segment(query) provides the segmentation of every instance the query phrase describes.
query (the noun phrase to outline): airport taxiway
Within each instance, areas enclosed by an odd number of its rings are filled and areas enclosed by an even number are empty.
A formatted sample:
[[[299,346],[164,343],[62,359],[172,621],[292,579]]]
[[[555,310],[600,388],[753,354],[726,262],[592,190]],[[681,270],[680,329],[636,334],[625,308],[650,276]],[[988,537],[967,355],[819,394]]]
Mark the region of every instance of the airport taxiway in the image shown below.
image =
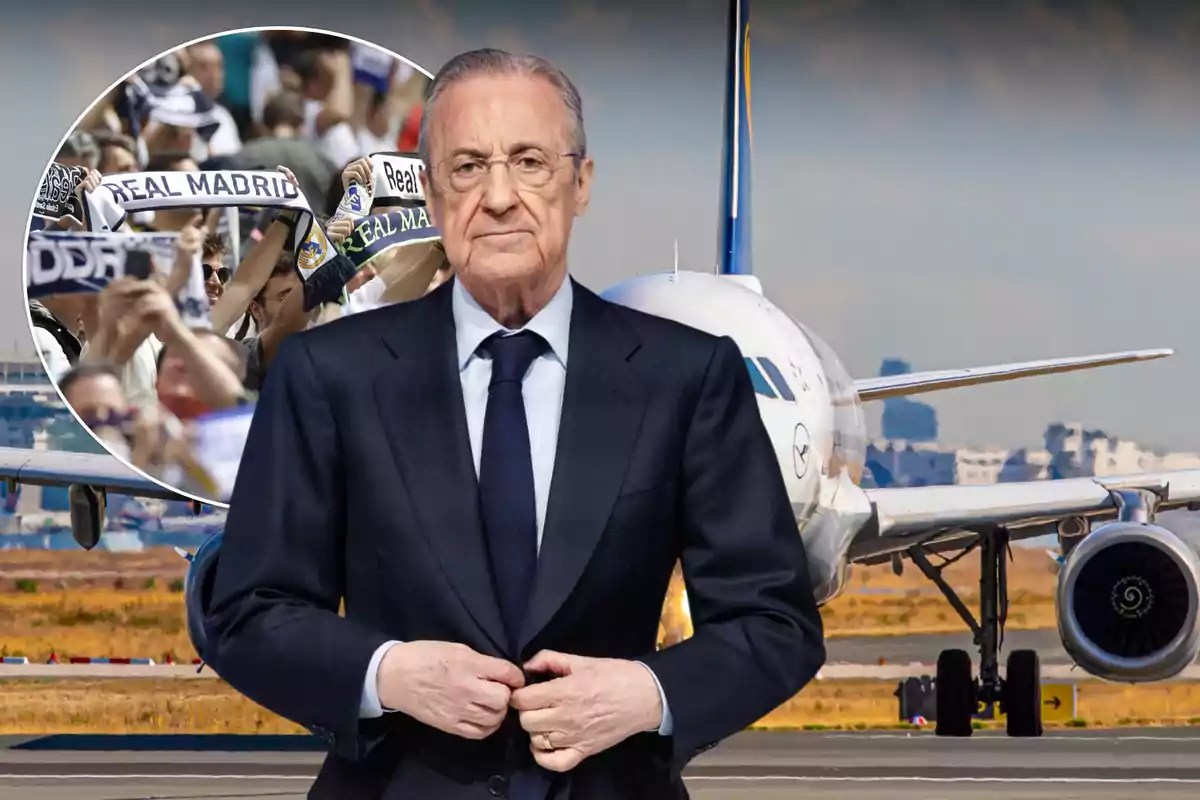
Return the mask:
[[[970,739],[938,739],[930,733],[773,733],[752,731],[738,735],[693,761],[686,774],[690,792],[695,800],[782,800],[802,795],[809,800],[852,797],[867,800],[974,800],[1083,798],[1109,800],[1147,795],[1174,800],[1200,796],[1200,728],[1176,729],[1123,729],[1115,731],[1049,731],[1041,739],[1010,739],[1002,734],[978,732]],[[4,749],[0,751],[0,796],[36,800],[147,800],[151,798],[266,798],[302,800],[321,759],[320,753],[286,752],[39,751]]]
[[[964,628],[961,633],[943,634],[910,634],[894,636],[827,636],[825,642],[827,650],[827,663],[878,664],[881,658],[892,664],[903,664],[918,662],[933,664],[943,649],[963,649],[977,658],[978,648],[973,642],[973,634]],[[1056,629],[1025,630],[1008,630],[1004,633],[1001,659],[1005,658],[1010,651],[1018,649],[1030,649],[1038,651],[1042,665],[1070,665],[1072,661],[1063,648],[1060,636]]]

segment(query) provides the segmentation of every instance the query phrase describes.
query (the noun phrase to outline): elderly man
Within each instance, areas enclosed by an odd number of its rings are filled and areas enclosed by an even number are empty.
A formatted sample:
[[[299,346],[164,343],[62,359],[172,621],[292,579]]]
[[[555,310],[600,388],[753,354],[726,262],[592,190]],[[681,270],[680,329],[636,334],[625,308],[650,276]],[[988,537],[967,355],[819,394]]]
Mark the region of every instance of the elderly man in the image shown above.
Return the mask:
[[[578,93],[566,76],[542,59],[485,49],[460,55],[446,65],[430,86],[420,136],[424,189],[456,276],[421,299],[373,310],[292,337],[280,348],[256,410],[233,496],[207,621],[209,658],[220,675],[250,698],[314,731],[331,749],[310,798],[685,798],[682,769],[693,756],[764,716],[804,686],[824,661],[822,634],[803,547],[736,343],[606,302],[569,277],[566,258],[573,222],[587,207],[593,176]],[[682,559],[696,634],[683,643],[655,652],[658,623],[673,565]]]

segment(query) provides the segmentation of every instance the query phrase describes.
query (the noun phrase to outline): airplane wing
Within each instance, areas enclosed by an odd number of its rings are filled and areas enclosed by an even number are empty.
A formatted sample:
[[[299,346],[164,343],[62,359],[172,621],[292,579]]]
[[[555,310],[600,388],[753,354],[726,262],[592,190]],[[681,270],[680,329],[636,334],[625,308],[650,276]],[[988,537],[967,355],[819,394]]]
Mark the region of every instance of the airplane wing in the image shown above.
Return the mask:
[[[872,522],[856,538],[850,548],[850,560],[869,563],[917,545],[969,543],[978,528],[1000,525],[1007,527],[1013,540],[1053,533],[1056,522],[1072,517],[1115,518],[1117,510],[1112,491],[1122,489],[1149,489],[1160,494],[1159,510],[1182,508],[1200,511],[1200,470],[1181,470],[1169,472],[991,484],[975,486],[954,485],[898,488],[864,489],[874,510]]]
[[[187,500],[183,496],[170,491],[143,477],[111,455],[50,451],[38,451],[16,448],[0,447],[0,479],[37,485],[62,486],[73,484],[83,484],[111,492],[135,496],[171,500]]]
[[[984,367],[919,372],[855,380],[855,387],[861,401],[877,400],[974,385],[1004,381],[1162,358],[1174,354],[1172,349],[1130,351],[1099,355],[1035,361]]]

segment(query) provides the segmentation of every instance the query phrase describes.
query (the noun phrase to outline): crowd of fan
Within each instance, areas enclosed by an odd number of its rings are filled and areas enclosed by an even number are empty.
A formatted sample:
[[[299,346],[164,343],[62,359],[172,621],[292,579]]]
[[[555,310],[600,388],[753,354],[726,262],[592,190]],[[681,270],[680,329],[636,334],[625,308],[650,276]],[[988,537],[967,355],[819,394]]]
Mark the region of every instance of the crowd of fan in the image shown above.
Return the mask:
[[[175,264],[156,269],[149,279],[121,278],[96,293],[59,294],[28,302],[36,343],[53,378],[76,414],[111,451],[170,485],[201,497],[215,498],[213,483],[194,456],[194,420],[206,414],[253,403],[275,353],[286,336],[347,313],[334,303],[306,309],[293,249],[296,211],[239,208],[238,241],[232,241],[226,209],[172,209],[131,214],[122,230],[178,233]],[[102,176],[125,172],[277,169],[298,187],[335,245],[352,232],[349,219],[329,221],[351,179],[371,188],[371,152],[414,152],[426,76],[376,49],[331,36],[294,31],[228,34],[173,52],[139,74],[144,81],[159,87],[181,85],[200,90],[211,103],[210,124],[202,131],[149,111],[143,119],[123,101],[121,84],[99,102],[70,135],[54,161],[87,170],[75,193],[96,188]],[[439,247],[390,255],[357,274],[345,288],[374,306],[418,297],[450,277]],[[212,328],[185,325],[173,299],[188,277],[199,250]],[[63,230],[83,227],[70,216],[46,226]],[[381,55],[392,64],[381,72],[378,68]],[[371,60],[375,69],[357,68]]]

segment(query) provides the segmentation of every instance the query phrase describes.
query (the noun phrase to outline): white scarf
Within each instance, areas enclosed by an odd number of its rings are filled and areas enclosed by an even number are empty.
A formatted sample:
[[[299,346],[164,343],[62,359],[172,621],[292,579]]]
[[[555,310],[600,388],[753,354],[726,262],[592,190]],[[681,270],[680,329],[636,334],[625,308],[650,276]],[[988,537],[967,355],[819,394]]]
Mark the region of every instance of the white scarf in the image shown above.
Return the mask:
[[[122,225],[128,213],[151,209],[227,207],[267,207],[300,211],[294,243],[295,265],[305,280],[336,254],[303,194],[279,172],[259,170],[219,170],[194,172],[147,172],[116,174],[105,177],[95,191],[86,192],[85,224],[90,232],[114,231]]]
[[[420,173],[424,171],[424,165],[420,159],[396,152],[370,153],[370,159],[372,164],[373,202],[374,206],[395,206],[412,207],[426,204],[426,200],[419,178]]]
[[[124,277],[147,278],[150,270],[169,272],[173,269],[179,233],[91,233],[59,231],[49,232],[32,232],[27,239],[26,272],[27,295],[32,298],[71,293],[102,291],[110,282]],[[188,278],[174,299],[186,326],[211,328],[210,306],[205,292],[200,253],[195,253]]]

